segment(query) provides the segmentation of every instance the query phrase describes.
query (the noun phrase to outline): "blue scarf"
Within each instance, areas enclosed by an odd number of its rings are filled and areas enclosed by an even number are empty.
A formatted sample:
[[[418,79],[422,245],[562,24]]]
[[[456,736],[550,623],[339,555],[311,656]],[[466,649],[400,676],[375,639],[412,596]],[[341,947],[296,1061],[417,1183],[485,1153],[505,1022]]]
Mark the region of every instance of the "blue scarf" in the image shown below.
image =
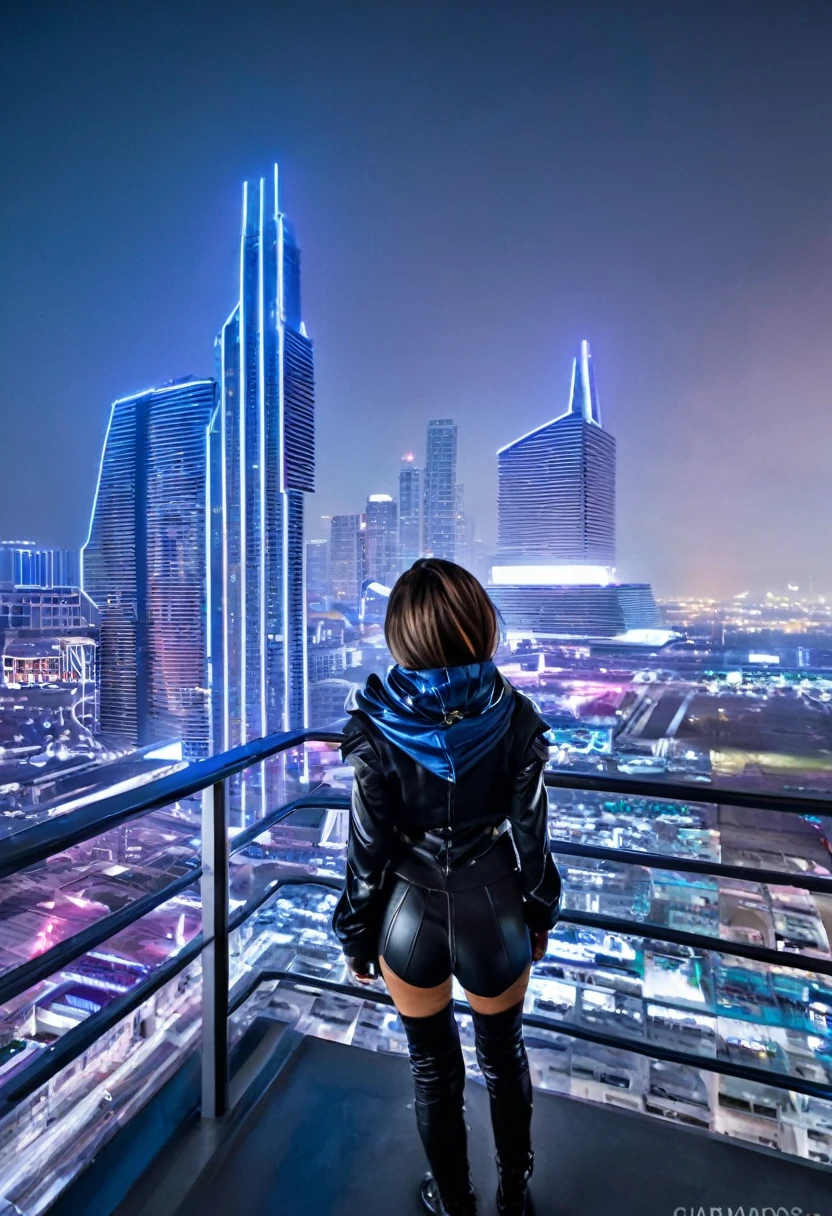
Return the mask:
[[[453,782],[470,770],[504,735],[511,720],[514,704],[513,689],[498,672],[492,661],[462,666],[417,671],[395,666],[388,671],[385,681],[375,674],[370,675],[364,689],[355,693],[347,707],[350,712],[357,710],[367,715],[386,738],[420,764],[445,780]]]

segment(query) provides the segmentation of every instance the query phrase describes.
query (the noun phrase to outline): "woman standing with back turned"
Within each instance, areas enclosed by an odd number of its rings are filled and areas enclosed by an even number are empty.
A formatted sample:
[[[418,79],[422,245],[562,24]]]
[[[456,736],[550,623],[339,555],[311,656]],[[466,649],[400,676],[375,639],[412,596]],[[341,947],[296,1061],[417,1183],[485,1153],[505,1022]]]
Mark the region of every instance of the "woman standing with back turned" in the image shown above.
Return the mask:
[[[384,681],[373,674],[352,702],[342,753],[355,770],[345,885],[332,921],[354,977],[367,981],[378,964],[405,1028],[415,1086],[417,1125],[432,1172],[422,1182],[422,1198],[429,1211],[450,1216],[475,1216],[476,1200],[469,1174],[463,1102],[465,1071],[451,996],[453,975],[464,989],[473,1013],[477,1057],[489,1091],[499,1177],[497,1208],[501,1216],[517,1216],[531,1210],[526,1187],[533,1168],[530,1134],[532,1091],[522,1032],[522,1009],[532,961],[542,957],[559,908],[560,880],[547,843],[547,797],[541,776],[549,752],[543,736],[547,728],[530,702],[501,676],[492,661],[500,636],[495,609],[479,582],[459,565],[437,559],[422,559],[400,577],[390,596],[385,629],[388,646],[396,663]]]

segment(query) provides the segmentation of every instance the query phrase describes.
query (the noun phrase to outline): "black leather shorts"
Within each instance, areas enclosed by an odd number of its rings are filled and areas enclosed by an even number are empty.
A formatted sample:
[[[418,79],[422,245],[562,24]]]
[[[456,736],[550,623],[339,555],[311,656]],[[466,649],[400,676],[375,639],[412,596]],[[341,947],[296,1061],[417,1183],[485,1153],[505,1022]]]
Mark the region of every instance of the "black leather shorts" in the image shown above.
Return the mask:
[[[466,881],[442,883],[443,890],[411,880],[413,871],[404,866],[393,877],[380,931],[379,953],[389,968],[402,980],[417,987],[435,987],[454,975],[465,990],[481,997],[496,997],[510,987],[531,963],[531,937],[524,919],[524,904],[519,872],[502,864],[494,877],[495,866],[481,868],[480,874],[468,873]]]

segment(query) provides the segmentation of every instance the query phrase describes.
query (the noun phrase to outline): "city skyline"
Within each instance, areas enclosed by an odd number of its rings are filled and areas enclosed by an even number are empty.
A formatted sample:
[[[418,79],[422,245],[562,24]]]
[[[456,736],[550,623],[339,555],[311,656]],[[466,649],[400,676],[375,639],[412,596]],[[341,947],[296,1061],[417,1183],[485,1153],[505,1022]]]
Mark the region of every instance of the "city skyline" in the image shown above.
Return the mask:
[[[8,241],[4,439],[10,453],[0,491],[0,536],[30,536],[56,549],[80,546],[102,433],[102,409],[118,395],[183,374],[212,375],[205,335],[225,313],[237,274],[225,236],[239,215],[236,184],[275,153],[291,174],[287,208],[304,226],[306,321],[319,351],[320,467],[326,479],[308,511],[316,518],[359,508],[367,492],[395,493],[397,458],[417,441],[430,417],[453,416],[459,425],[460,480],[482,539],[494,543],[496,450],[544,415],[546,400],[565,391],[563,369],[580,336],[589,335],[603,364],[601,392],[610,430],[619,437],[621,576],[651,579],[661,594],[724,594],[796,583],[831,590],[825,538],[831,355],[824,331],[832,300],[826,207],[832,169],[815,151],[823,145],[829,20],[818,8],[768,10],[749,46],[746,6],[695,11],[592,2],[563,14],[531,6],[520,23],[498,12],[475,33],[454,13],[429,8],[376,23],[368,10],[331,10],[315,31],[294,11],[279,25],[265,5],[251,16],[262,36],[257,49],[228,16],[119,13],[102,25],[85,12],[57,12],[45,26],[20,13],[5,81],[12,111],[2,214]],[[109,81],[116,61],[141,90],[162,76],[165,104],[139,109]],[[42,493],[31,494],[31,421],[51,439],[37,451]],[[46,302],[61,325],[31,326]],[[589,44],[598,50],[589,62],[569,49]],[[264,59],[273,35],[281,70]],[[411,68],[404,77],[392,69],[406,53]],[[793,401],[800,401],[801,429],[793,426]],[[56,192],[63,222],[53,223]],[[424,223],[427,180],[431,223]]]

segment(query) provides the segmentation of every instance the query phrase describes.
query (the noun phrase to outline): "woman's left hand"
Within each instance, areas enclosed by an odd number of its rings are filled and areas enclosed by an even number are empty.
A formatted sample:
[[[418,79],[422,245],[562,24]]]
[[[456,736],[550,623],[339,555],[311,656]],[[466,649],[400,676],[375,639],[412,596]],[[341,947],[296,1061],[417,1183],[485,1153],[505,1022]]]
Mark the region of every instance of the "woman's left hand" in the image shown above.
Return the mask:
[[[370,961],[366,960],[361,960],[346,956],[346,961],[348,969],[352,978],[358,982],[364,984],[372,983],[378,976],[377,965]]]
[[[548,947],[549,935],[548,930],[542,930],[531,931],[532,949],[532,962],[540,961],[545,955]]]

